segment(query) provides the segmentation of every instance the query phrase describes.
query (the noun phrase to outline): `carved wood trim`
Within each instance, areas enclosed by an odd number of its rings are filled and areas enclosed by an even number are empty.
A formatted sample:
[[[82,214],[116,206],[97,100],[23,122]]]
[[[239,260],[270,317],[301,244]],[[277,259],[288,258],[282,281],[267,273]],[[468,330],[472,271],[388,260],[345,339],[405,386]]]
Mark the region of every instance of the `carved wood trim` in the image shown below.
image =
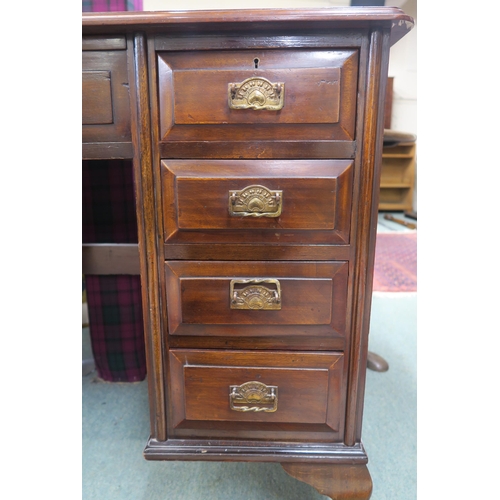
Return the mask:
[[[136,192],[136,205],[138,225],[139,250],[141,269],[142,297],[147,361],[151,427],[151,435],[160,440],[166,440],[166,417],[164,404],[165,396],[163,381],[161,311],[158,282],[158,243],[155,236],[156,215],[154,189],[151,130],[146,41],[144,34],[138,34],[133,37],[133,48],[130,52],[131,62],[130,66],[133,70],[131,90],[132,114],[132,129],[134,148],[134,156],[133,161]]]
[[[377,223],[378,189],[380,174],[380,159],[383,142],[384,97],[388,68],[389,32],[375,28],[370,37],[367,67],[367,85],[364,114],[364,134],[362,139],[359,200],[371,200],[371,204],[359,203],[357,217],[359,221],[355,244],[356,249],[353,284],[352,339],[351,339],[346,420],[345,444],[351,446],[360,441],[367,360],[367,350],[371,303],[375,242]]]
[[[239,440],[234,443],[212,439],[170,439],[164,443],[152,438],[149,439],[144,451],[144,457],[148,460],[176,460],[189,461],[196,460],[219,461],[270,462],[281,462],[282,467],[285,460],[289,466],[292,462],[302,465],[305,460],[310,460],[319,465],[326,464],[330,468],[334,465],[344,464],[351,466],[355,464],[362,466],[367,463],[367,456],[361,444],[351,447],[347,447],[340,443],[320,443],[316,444],[293,442],[293,443],[265,441],[259,443],[254,440],[250,441]]]

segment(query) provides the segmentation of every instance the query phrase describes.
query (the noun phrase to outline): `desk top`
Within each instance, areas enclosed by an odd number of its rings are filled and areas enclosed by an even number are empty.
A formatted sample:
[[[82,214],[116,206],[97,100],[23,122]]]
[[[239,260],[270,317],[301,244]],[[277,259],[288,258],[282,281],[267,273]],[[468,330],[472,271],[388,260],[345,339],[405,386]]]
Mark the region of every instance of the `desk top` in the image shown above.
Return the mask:
[[[414,20],[397,7],[334,7],[336,8],[296,9],[251,9],[188,11],[151,11],[129,12],[87,13],[82,14],[83,34],[95,34],[112,33],[142,30],[150,32],[160,31],[185,32],[227,31],[231,29],[243,30],[247,28],[256,31],[261,30],[278,29],[286,23],[287,28],[308,29],[330,29],[338,27],[363,27],[370,23],[387,24],[391,29],[391,46],[413,28]]]

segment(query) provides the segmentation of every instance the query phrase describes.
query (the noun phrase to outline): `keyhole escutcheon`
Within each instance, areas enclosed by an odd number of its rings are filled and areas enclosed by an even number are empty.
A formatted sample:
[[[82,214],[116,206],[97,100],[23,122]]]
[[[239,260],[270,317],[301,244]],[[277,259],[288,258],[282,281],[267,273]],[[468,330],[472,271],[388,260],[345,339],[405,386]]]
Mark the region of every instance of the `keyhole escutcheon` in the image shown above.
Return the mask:
[[[255,70],[256,68],[257,70],[260,62],[259,58],[255,58],[254,61]]]

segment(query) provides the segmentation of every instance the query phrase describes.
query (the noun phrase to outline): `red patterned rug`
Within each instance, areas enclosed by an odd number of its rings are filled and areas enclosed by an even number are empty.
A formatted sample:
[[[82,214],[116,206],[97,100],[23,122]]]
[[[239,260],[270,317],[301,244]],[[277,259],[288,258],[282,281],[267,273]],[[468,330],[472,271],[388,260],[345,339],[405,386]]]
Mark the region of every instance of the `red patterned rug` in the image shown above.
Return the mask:
[[[377,233],[373,290],[387,292],[417,292],[417,232],[395,232],[393,233]]]

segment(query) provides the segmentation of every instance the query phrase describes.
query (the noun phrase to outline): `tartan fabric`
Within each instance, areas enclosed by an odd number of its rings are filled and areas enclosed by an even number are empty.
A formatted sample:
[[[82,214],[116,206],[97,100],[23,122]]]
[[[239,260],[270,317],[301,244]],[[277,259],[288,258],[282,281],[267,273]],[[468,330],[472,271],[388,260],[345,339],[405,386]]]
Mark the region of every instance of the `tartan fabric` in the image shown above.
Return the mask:
[[[132,382],[145,380],[146,371],[145,346],[143,336],[143,318],[141,300],[141,290],[140,277],[121,275],[117,276],[109,275],[102,276],[86,275],[86,284],[92,349],[97,372],[102,379],[113,382]]]
[[[82,0],[82,12],[97,12],[120,11],[139,11],[143,10],[143,0]]]
[[[95,364],[99,377],[110,382],[126,381],[131,382],[142,380],[146,377],[146,367],[140,277],[127,275],[85,275],[85,281],[89,318],[90,337]],[[82,239],[84,243],[134,243],[138,241],[132,162],[128,160],[95,160],[82,162],[83,209],[82,214]]]
[[[138,229],[135,208],[135,198],[132,161],[128,160],[94,160],[90,161],[82,161],[83,213],[82,227],[83,231],[83,243],[137,243],[138,239],[137,233]]]

